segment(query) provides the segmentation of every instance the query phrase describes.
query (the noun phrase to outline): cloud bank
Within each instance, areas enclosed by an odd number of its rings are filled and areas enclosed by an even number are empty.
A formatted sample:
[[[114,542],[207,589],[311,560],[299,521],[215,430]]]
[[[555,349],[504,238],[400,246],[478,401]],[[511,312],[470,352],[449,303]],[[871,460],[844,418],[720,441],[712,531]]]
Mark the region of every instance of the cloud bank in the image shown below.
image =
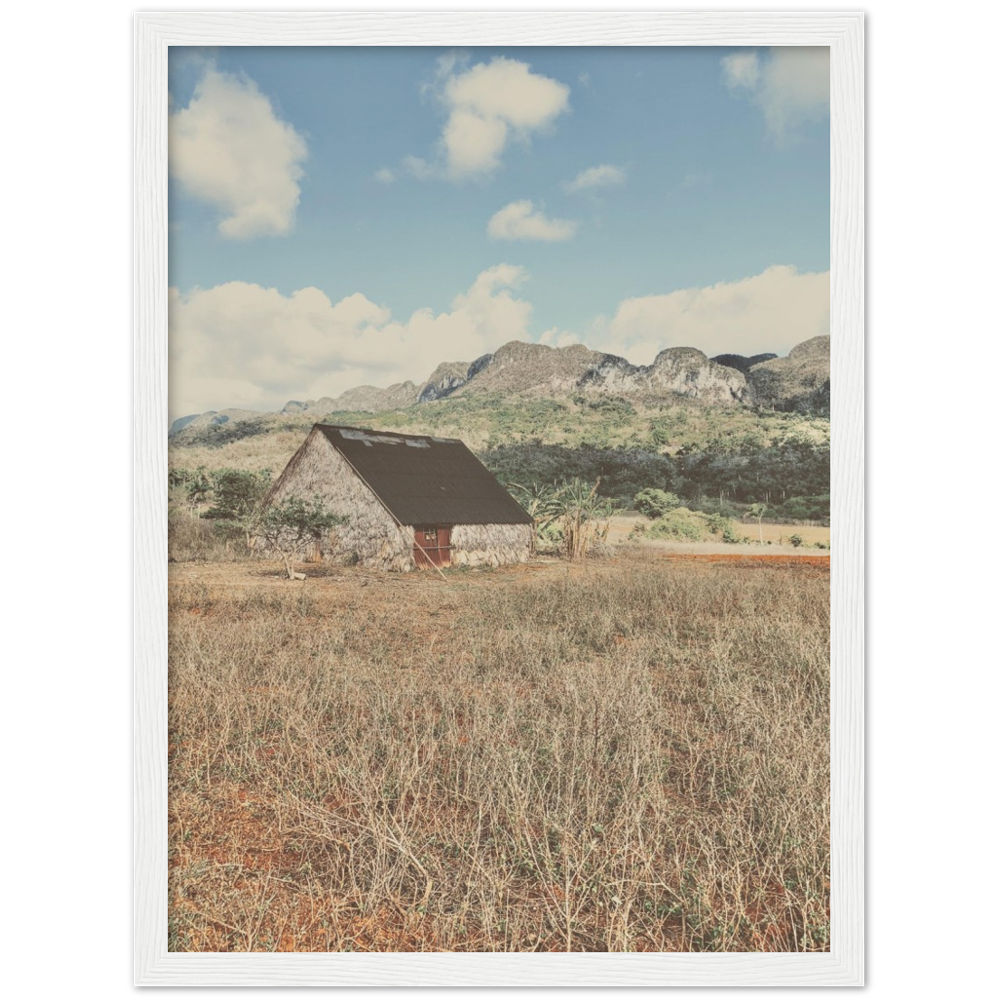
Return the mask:
[[[531,306],[512,293],[528,277],[522,268],[502,263],[479,274],[472,286],[454,298],[449,311],[438,313],[422,308],[404,321],[393,320],[389,310],[356,293],[334,303],[320,290],[310,286],[286,296],[277,290],[243,282],[231,282],[208,289],[169,290],[170,418],[222,408],[278,409],[291,398],[320,398],[363,384],[388,385],[398,381],[425,379],[440,360],[471,360],[512,339],[527,340]]]
[[[762,58],[756,51],[736,53],[722,58],[723,78],[731,92],[745,95],[762,110],[769,132],[779,141],[785,139],[800,125],[821,120],[829,115],[830,93],[830,63],[829,48],[787,46],[770,49],[768,57]]]
[[[208,68],[198,84],[188,106],[169,114],[169,171],[189,195],[216,208],[223,216],[217,228],[222,237],[237,239],[288,234],[293,227],[300,194],[301,163],[307,156],[306,142],[293,126],[277,117],[271,103],[250,78],[230,75]]]
[[[814,336],[830,333],[830,273],[800,273],[790,265],[771,266],[761,274],[736,281],[719,283],[708,287],[683,289],[666,294],[631,298],[620,303],[612,319],[598,319],[582,338],[588,347],[623,356],[635,364],[649,364],[666,347],[695,347],[710,357],[727,352],[751,356],[768,351],[783,355],[796,345]]]

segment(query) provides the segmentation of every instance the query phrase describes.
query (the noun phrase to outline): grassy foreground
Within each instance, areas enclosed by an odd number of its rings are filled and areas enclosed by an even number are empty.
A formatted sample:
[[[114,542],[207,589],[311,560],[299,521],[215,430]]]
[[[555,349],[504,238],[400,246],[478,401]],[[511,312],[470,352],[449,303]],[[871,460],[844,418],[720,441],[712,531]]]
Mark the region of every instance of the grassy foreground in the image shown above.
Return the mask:
[[[829,948],[829,573],[813,564],[672,562],[642,550],[574,566],[555,561],[507,570],[397,576],[319,566],[305,583],[282,582],[265,563],[174,564],[170,588],[170,949],[183,951],[478,950],[805,951]]]

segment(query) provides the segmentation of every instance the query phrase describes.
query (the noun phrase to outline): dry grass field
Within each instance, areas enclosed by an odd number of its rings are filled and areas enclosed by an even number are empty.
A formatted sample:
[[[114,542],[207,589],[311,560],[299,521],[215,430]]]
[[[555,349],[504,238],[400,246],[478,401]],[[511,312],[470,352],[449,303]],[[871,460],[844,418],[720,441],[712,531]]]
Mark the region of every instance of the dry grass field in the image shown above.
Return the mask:
[[[829,948],[829,562],[814,559],[679,559],[649,548],[573,564],[552,558],[512,569],[393,575],[317,564],[303,583],[280,580],[278,566],[256,561],[170,565],[170,881],[169,948],[180,951],[815,951]]]

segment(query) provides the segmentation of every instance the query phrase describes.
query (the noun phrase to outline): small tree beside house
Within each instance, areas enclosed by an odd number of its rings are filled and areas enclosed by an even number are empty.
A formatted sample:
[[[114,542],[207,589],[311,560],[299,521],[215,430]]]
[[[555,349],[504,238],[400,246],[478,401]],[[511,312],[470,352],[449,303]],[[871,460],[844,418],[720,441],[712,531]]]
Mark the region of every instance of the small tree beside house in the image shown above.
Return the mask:
[[[319,499],[306,500],[298,496],[291,496],[269,506],[259,515],[256,525],[256,533],[270,548],[278,552],[282,559],[289,579],[305,579],[304,574],[296,573],[292,567],[292,560],[303,544],[312,541],[318,543],[324,535],[336,527],[347,523],[349,518],[330,512]]]

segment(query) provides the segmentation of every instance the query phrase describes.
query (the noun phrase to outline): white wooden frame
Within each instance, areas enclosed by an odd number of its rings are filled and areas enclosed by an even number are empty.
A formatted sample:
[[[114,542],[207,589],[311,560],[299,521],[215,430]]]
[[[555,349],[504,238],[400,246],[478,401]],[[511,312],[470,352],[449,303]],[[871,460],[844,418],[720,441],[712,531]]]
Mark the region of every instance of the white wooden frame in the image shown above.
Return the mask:
[[[348,13],[139,13],[134,16],[134,240],[135,558],[134,977],[136,985],[245,986],[854,986],[863,984],[864,952],[864,572],[864,95],[864,21],[861,13],[368,12]],[[487,955],[439,954],[180,954],[167,952],[166,610],[167,246],[167,51],[169,45],[256,45],[313,45],[829,45],[831,49],[831,252],[833,546],[832,555],[832,934],[829,954]]]

